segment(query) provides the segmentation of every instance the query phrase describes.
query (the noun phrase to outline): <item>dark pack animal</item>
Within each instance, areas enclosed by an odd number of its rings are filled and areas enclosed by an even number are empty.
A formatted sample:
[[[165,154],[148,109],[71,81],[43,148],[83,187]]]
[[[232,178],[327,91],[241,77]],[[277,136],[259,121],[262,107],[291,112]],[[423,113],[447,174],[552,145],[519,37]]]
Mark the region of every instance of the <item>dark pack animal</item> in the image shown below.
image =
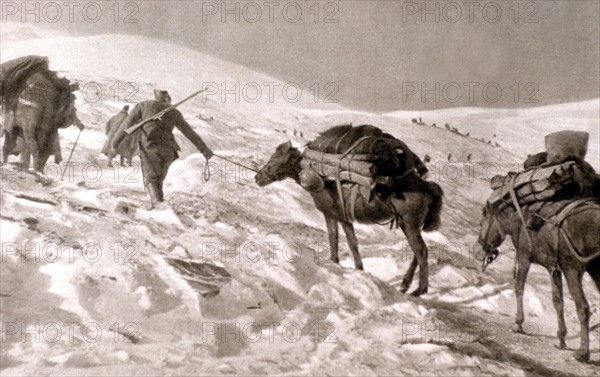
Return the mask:
[[[419,268],[419,287],[411,294],[418,296],[428,291],[428,251],[421,235],[421,231],[432,231],[440,227],[440,216],[443,198],[443,191],[437,183],[423,181],[414,170],[409,176],[393,181],[391,193],[383,198],[376,193],[373,199],[362,198],[356,202],[353,212],[357,223],[378,224],[394,221],[403,231],[414,254],[412,261],[402,282],[401,290],[405,292],[409,289],[418,264]],[[309,191],[318,210],[323,213],[327,227],[331,252],[330,259],[339,264],[338,247],[339,236],[338,227],[340,223],[345,233],[349,247],[352,253],[356,269],[364,269],[358,248],[358,243],[354,230],[351,209],[341,203],[352,197],[357,185],[342,185],[342,198],[338,193],[336,182],[326,181],[320,190]],[[289,142],[278,146],[268,162],[255,177],[257,184],[262,187],[276,181],[291,178],[300,184],[300,180],[302,153]],[[325,132],[309,145],[331,153],[343,152],[366,133],[385,134],[380,130],[376,131],[370,126],[356,129],[335,127]],[[349,137],[347,131],[352,131],[353,135]]]
[[[40,172],[50,155],[55,154],[60,160],[60,147],[57,148],[58,140],[58,128],[76,124],[82,128],[83,126],[77,117],[75,107],[75,97],[67,79],[58,77],[55,72],[48,70],[48,58],[31,55],[3,63],[1,67],[2,95],[2,104],[6,122],[3,132],[4,136],[3,159],[4,163],[8,162],[8,155],[14,152],[17,147],[17,138],[22,136],[23,140],[21,151],[22,161],[27,169],[29,165],[29,154],[33,158],[34,168]]]
[[[562,275],[564,274],[572,297],[576,305],[580,326],[580,346],[574,355],[577,361],[589,361],[589,329],[590,309],[582,287],[583,274],[587,271],[600,291],[600,211],[600,203],[591,199],[580,199],[547,203],[538,203],[538,209],[528,206],[522,207],[522,219],[514,205],[501,208],[487,204],[484,209],[478,241],[485,253],[484,264],[493,261],[499,254],[497,249],[509,234],[516,250],[516,276],[514,289],[517,301],[517,313],[516,317],[517,331],[522,333],[524,320],[523,297],[528,272],[532,263],[544,266],[551,276],[553,304],[557,313],[559,348],[566,348],[565,340],[567,332],[564,317],[564,309],[562,285]],[[530,230],[527,225],[537,222],[535,231]]]
[[[75,97],[71,92],[71,88],[67,79],[59,78],[53,71],[37,71],[27,78],[23,88],[16,96],[16,101],[13,105],[9,124],[5,125],[5,138],[3,150],[3,162],[7,162],[8,156],[16,146],[17,137],[22,136],[24,140],[24,146],[33,159],[33,165],[36,170],[41,171],[53,150],[53,144],[58,136],[58,129],[78,122],[74,101]]]

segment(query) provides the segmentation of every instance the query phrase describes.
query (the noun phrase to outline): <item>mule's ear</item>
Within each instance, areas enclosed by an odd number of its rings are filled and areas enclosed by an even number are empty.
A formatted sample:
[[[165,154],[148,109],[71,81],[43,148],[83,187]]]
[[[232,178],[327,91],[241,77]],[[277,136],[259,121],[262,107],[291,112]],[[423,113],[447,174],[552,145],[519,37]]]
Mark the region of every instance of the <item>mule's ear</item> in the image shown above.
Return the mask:
[[[286,142],[288,143],[283,144],[283,148],[286,153],[290,149],[292,148],[292,144],[291,141]]]

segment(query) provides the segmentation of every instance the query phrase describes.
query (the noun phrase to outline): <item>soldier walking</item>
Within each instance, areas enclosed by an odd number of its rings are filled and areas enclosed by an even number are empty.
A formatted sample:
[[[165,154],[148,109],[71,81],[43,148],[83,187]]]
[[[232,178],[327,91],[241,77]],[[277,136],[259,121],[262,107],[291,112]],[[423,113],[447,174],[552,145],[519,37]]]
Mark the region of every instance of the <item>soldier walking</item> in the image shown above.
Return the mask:
[[[158,202],[164,202],[163,184],[170,166],[178,157],[178,153],[181,149],[174,138],[173,131],[175,127],[181,131],[185,137],[189,139],[204,156],[208,160],[213,156],[213,152],[185,120],[182,115],[176,108],[164,114],[161,119],[146,122],[137,132],[131,135],[138,143],[145,188],[150,196],[151,203],[150,209],[154,208]],[[125,131],[139,122],[152,117],[171,106],[171,98],[167,91],[155,90],[154,94],[156,99],[142,102],[135,106],[126,119],[112,142],[113,153],[119,146],[122,140],[129,135]]]
[[[107,167],[113,167],[112,161],[115,156],[112,152],[112,141],[122,128],[120,127],[124,122],[128,115],[129,105],[125,105],[120,112],[110,118],[106,125],[106,131],[107,139],[102,149],[102,153],[106,155],[108,159]],[[120,165],[124,165],[125,159],[126,158],[129,165],[131,165],[131,160],[137,149],[137,145],[132,139],[132,137],[126,137],[117,148],[116,153],[120,155]]]

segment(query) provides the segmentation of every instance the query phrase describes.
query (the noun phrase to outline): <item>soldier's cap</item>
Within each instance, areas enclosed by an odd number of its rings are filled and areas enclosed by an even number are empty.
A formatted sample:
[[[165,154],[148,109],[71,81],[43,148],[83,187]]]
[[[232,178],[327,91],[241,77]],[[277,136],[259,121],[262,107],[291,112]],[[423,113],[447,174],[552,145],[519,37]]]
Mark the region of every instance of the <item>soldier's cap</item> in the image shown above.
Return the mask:
[[[169,91],[155,89],[154,91],[154,95],[156,100],[161,101],[170,102],[171,100],[171,98],[168,92]]]
[[[75,91],[80,90],[80,87],[78,82],[74,82],[69,84],[69,89],[71,93]]]
[[[127,111],[131,108],[130,107],[129,105],[124,105],[124,108],[123,106],[122,111]]]

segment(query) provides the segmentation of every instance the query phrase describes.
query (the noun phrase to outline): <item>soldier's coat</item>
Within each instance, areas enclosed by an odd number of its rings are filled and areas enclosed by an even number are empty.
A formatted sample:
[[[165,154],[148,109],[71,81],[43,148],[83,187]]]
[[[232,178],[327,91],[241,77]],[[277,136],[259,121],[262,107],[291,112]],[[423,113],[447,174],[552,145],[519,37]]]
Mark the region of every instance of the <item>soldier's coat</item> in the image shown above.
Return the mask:
[[[189,139],[204,156],[210,155],[211,151],[200,137],[185,120],[180,112],[175,109],[163,115],[161,120],[149,122],[130,136],[139,146],[142,159],[142,168],[144,175],[145,185],[156,182],[162,185],[170,164],[177,158],[180,148],[175,139],[173,132],[174,128],[179,129],[185,137]],[[128,136],[125,130],[143,120],[151,117],[170,106],[167,102],[151,100],[142,102],[136,105],[119,128],[119,131],[112,142],[112,147],[117,148],[123,139]]]

